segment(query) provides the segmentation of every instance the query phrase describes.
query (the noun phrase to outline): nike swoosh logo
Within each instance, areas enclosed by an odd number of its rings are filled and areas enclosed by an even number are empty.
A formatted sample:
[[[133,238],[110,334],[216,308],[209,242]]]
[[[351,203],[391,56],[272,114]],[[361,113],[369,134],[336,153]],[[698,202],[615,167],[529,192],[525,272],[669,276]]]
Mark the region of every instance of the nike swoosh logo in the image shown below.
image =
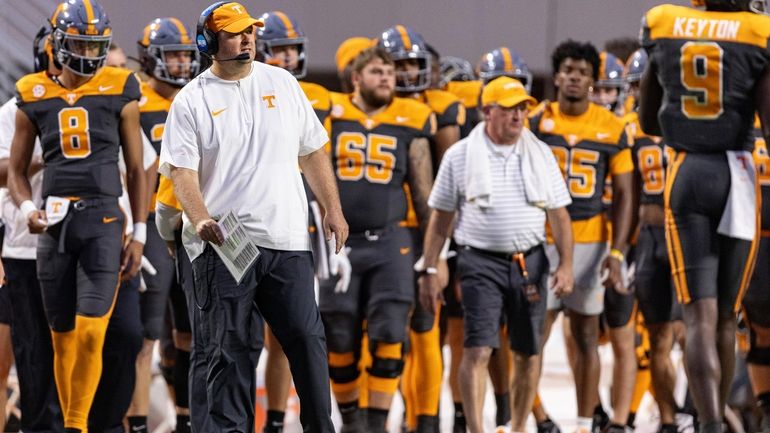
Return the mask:
[[[309,100],[310,104],[313,106],[314,106],[320,101],[316,99],[312,100]]]
[[[111,86],[99,86],[99,92],[104,92],[113,88],[115,86],[109,85]]]
[[[137,432],[141,431],[146,430],[146,425],[141,425],[143,426],[132,426],[132,430],[133,432]]]
[[[211,115],[215,117],[217,116],[227,109],[228,108],[223,108],[223,109],[210,112],[213,114]]]
[[[396,116],[396,122],[398,123],[402,123],[408,121],[409,119],[408,117]]]
[[[104,224],[108,224],[117,220],[117,217],[103,217],[102,221],[103,221]]]

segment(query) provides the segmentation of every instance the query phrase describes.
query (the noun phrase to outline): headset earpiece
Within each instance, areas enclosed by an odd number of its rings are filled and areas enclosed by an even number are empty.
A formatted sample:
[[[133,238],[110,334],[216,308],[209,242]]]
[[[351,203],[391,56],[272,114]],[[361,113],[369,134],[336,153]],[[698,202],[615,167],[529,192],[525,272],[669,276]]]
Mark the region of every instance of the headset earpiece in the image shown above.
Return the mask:
[[[206,8],[201,14],[198,21],[196,29],[196,44],[199,51],[204,57],[211,58],[218,50],[218,44],[216,34],[206,27],[206,23],[213,11],[224,4],[224,1],[219,1]]]

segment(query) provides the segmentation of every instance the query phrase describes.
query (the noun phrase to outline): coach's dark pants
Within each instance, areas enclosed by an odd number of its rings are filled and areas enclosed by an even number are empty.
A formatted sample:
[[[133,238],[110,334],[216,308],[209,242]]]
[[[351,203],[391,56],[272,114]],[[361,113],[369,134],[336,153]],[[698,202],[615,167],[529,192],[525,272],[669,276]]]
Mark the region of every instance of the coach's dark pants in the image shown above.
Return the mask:
[[[275,334],[288,358],[301,405],[300,418],[304,432],[321,433],[333,433],[327,359],[324,330],[314,297],[313,284],[313,261],[310,251],[282,251],[260,248],[261,255],[239,284],[233,278],[211,246],[192,262],[195,276],[194,301],[200,309],[199,317],[193,321],[193,337],[204,346],[201,354],[196,347],[197,356],[204,356],[207,364],[206,391],[211,428],[204,429],[195,427],[196,432],[252,432],[254,428],[255,382],[255,370],[264,335],[263,317]],[[255,314],[254,304],[260,313]]]
[[[20,390],[21,430],[29,433],[58,432],[63,430],[63,422],[53,372],[53,351],[50,331],[44,310],[40,287],[37,280],[36,260],[13,259],[3,258],[9,292],[12,316],[11,333],[15,362]]]

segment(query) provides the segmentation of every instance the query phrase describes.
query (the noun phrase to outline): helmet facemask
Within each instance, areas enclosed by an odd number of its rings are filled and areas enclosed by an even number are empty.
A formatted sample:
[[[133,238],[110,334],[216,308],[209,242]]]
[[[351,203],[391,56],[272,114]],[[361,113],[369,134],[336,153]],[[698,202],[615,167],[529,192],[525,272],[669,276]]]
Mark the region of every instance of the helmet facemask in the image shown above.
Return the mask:
[[[427,52],[421,52],[413,51],[411,52],[400,52],[392,56],[396,66],[396,83],[395,90],[398,92],[420,92],[429,88],[431,84],[431,55]]]
[[[74,73],[81,76],[93,76],[104,63],[111,43],[111,35],[82,35],[65,32],[60,29],[54,29],[53,34],[53,48],[57,62]]]
[[[143,50],[141,61],[146,73],[158,80],[172,85],[176,87],[182,87],[188,83],[191,79],[197,75],[200,69],[200,55],[195,45],[189,44],[173,44],[155,45],[151,44]],[[189,61],[181,62],[170,58],[177,57],[171,53],[178,53],[180,52],[189,52]],[[177,69],[182,71],[171,71]]]
[[[298,37],[296,38],[272,39],[273,40],[263,39],[258,39],[257,44],[257,49],[264,57],[264,62],[272,65],[281,67],[281,60],[278,58],[283,48],[288,47],[295,46],[297,52],[296,59],[290,59],[291,61],[296,60],[296,67],[285,67],[296,79],[303,79],[307,74],[307,46],[308,42],[306,37]]]

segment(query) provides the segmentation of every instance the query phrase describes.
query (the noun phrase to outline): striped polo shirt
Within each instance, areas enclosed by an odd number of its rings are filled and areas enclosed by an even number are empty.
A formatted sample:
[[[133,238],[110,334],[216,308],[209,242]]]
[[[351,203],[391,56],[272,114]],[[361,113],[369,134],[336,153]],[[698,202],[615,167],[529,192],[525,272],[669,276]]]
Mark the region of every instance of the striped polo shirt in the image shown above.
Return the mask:
[[[489,156],[492,184],[492,206],[484,209],[466,200],[466,151],[469,139],[463,139],[451,147],[443,157],[429,200],[429,207],[448,212],[458,211],[455,222],[454,239],[458,244],[496,252],[523,252],[545,241],[546,211],[527,203],[522,175],[520,150],[518,145],[512,145],[514,149],[493,144],[484,133]],[[551,208],[567,206],[571,201],[556,159],[549,159],[547,172],[542,173],[542,181],[551,183],[557,197]]]

